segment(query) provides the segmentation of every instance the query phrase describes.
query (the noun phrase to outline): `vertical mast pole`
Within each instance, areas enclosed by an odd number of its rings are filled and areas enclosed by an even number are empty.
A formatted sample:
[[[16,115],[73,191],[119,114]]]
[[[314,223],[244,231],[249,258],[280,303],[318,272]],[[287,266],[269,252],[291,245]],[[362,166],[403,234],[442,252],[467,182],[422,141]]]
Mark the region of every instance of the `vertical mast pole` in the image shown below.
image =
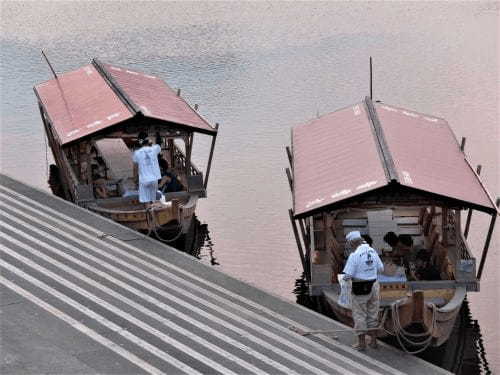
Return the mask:
[[[373,76],[372,67],[372,58],[370,55],[370,64],[369,62],[370,68],[370,99],[374,100],[373,99],[373,93],[372,86],[373,88],[372,81]]]
[[[42,55],[46,61],[56,80],[57,78],[58,80],[58,77],[56,73],[48,59],[43,50],[41,50]]]

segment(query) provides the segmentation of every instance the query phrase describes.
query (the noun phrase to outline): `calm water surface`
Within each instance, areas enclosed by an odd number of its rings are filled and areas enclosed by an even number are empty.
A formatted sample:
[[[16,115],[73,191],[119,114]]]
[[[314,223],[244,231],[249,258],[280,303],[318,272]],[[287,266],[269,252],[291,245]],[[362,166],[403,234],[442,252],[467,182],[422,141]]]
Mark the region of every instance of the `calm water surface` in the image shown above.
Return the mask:
[[[359,101],[368,93],[368,57],[373,55],[375,68],[374,97],[387,103],[447,118],[458,138],[467,136],[467,153],[473,165],[483,164],[482,180],[494,196],[499,196],[499,3],[477,2],[407,3],[169,3],[1,2],[2,103],[1,108],[1,170],[47,191],[47,165],[52,159],[46,146],[32,85],[51,78],[49,70],[41,58],[40,49],[44,49],[58,72],[63,72],[88,63],[92,57],[161,75],[174,88],[180,87],[188,102],[200,104],[200,112],[212,123],[221,123],[209,186],[209,198],[200,204],[199,219],[208,224],[219,267],[229,273],[287,299],[296,299],[292,291],[301,270],[287,214],[291,201],[283,168],[287,165],[284,148],[290,141],[290,127],[316,116]],[[493,371],[500,371],[499,344],[499,237],[496,229],[479,293],[468,295],[472,314],[481,325],[488,360]],[[480,256],[488,219],[475,213],[470,242],[476,255]],[[199,135],[195,140],[195,162],[204,167],[210,139]]]

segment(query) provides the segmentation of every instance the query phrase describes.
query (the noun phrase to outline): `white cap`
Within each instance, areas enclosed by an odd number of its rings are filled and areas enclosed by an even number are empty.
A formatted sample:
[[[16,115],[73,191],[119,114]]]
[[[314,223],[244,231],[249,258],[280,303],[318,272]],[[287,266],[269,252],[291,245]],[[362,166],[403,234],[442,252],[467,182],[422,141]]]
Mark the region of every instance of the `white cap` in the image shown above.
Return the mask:
[[[350,231],[346,236],[346,241],[351,241],[359,239],[362,239],[361,235],[359,231]]]

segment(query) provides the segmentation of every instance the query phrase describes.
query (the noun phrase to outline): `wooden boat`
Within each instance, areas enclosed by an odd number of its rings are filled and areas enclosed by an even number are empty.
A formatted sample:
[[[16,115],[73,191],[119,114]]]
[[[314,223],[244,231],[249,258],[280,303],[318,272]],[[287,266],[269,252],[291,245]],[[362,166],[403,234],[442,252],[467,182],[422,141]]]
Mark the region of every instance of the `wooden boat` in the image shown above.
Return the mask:
[[[54,74],[55,78],[34,87],[47,137],[57,167],[51,167],[51,178],[49,182],[55,193],[88,209],[129,227],[155,236],[167,242],[171,242],[186,234],[193,222],[198,199],[206,197],[206,191],[218,127],[212,127],[202,117],[181,98],[179,89],[176,93],[160,77],[101,62],[95,59],[90,64],[74,71],[58,75]],[[144,132],[161,147],[160,157],[167,161],[170,173],[176,176],[178,183],[174,192],[167,188],[157,194],[158,202],[150,206],[139,202],[132,155],[140,132]],[[191,159],[195,132],[213,137],[205,175],[194,164]]]
[[[381,301],[379,335],[396,337],[403,348],[414,353],[443,344],[449,337],[466,293],[479,291],[481,277],[498,211],[498,201],[494,202],[465,156],[463,146],[459,145],[445,120],[377,102],[366,97],[365,101],[292,128],[292,147],[287,149],[290,165],[286,170],[292,194],[294,208],[289,213],[309,289],[309,295],[319,297],[328,304],[338,320],[353,327],[349,285],[339,278],[351,249],[346,248],[345,235],[354,230],[370,236],[386,267],[386,274],[379,275]],[[479,268],[476,274],[476,261],[466,241],[473,209],[492,215]],[[384,241],[384,236],[392,231],[407,243],[393,243],[393,248]],[[468,212],[464,229],[462,223],[462,214]]]

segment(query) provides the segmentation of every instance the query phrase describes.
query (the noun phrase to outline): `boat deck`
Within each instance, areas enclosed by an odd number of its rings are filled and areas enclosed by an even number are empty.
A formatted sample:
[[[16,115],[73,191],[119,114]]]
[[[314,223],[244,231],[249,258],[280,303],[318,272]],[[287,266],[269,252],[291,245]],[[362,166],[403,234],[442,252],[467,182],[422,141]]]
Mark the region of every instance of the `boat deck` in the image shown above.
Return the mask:
[[[2,314],[2,360],[0,370],[1,374],[36,373],[134,374],[151,373],[184,374],[412,374],[444,374],[449,372],[385,345],[379,350],[360,353],[350,348],[354,338],[351,332],[341,333],[337,341],[325,335],[301,336],[288,328],[292,326],[305,331],[340,329],[344,326],[312,311],[248,285],[167,246],[65,201],[0,174],[1,217],[0,224],[2,228],[0,285]]]

